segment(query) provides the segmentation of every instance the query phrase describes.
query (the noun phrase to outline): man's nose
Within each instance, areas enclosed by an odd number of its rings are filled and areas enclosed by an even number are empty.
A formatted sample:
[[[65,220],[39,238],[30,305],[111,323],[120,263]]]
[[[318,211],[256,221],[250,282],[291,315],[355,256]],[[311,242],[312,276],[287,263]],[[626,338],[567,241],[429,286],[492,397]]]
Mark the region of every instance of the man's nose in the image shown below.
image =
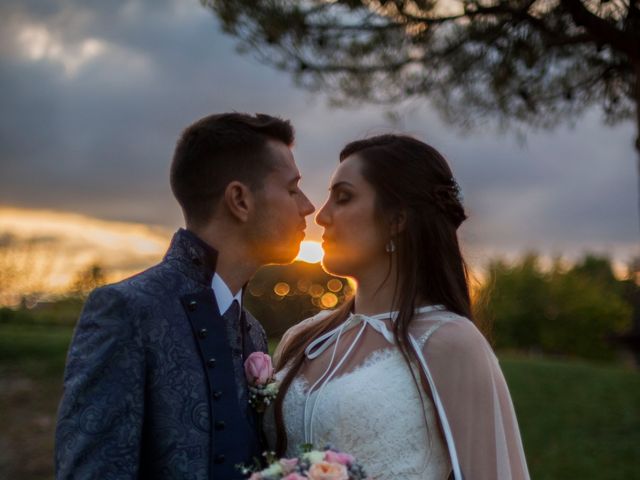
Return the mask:
[[[303,194],[301,213],[305,216],[309,215],[315,211],[315,207],[306,196],[306,195]]]

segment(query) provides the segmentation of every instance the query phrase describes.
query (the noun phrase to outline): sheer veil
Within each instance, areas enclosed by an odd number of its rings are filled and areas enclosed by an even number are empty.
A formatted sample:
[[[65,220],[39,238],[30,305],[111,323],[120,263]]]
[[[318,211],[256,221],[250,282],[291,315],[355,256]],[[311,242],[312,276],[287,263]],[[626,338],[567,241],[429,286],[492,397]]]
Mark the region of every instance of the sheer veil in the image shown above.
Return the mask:
[[[487,341],[470,320],[437,306],[419,309],[410,326],[410,341],[420,363],[415,369],[421,369],[428,381],[428,392],[420,392],[434,404],[443,438],[446,443],[455,480],[527,480],[529,476],[517,420],[506,382],[496,357]],[[352,314],[334,331],[312,340],[306,350],[307,360],[297,374],[318,391],[324,383],[352,372],[387,350],[398,348],[391,335],[394,312],[369,317]],[[287,343],[312,322],[324,319],[329,312],[322,312],[292,327],[285,335],[273,356],[278,357]],[[306,415],[305,423],[312,429],[313,419]],[[415,422],[424,422],[424,418],[416,418]],[[286,367],[277,374],[282,377]]]

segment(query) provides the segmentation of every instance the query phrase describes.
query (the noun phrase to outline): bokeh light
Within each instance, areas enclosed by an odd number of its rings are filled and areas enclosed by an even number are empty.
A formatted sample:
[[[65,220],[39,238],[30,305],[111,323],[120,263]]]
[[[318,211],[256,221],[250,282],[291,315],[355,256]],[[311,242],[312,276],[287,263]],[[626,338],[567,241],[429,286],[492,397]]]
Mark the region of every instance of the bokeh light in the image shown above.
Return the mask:
[[[335,293],[340,291],[343,287],[343,283],[339,279],[333,278],[334,279],[330,279],[327,283],[327,287],[330,291]]]
[[[312,283],[309,279],[299,279],[297,283],[297,289],[301,292],[306,293],[309,289]]]
[[[321,298],[321,303],[323,308],[332,308],[336,306],[338,302],[338,298],[335,294],[331,292],[326,292],[328,293],[323,294]]]
[[[317,298],[321,297],[325,291],[322,285],[316,284],[312,284],[310,287],[308,292],[312,297]]]
[[[286,296],[290,291],[290,287],[288,283],[284,282],[278,282],[274,287],[274,293],[279,296],[282,297]]]

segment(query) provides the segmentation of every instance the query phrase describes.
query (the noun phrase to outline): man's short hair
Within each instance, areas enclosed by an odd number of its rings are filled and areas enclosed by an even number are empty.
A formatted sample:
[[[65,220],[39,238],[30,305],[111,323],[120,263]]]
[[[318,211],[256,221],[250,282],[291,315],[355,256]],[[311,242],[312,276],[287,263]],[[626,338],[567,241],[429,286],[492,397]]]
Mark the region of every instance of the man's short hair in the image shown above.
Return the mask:
[[[292,146],[294,139],[294,131],[289,121],[264,114],[223,113],[205,117],[197,121],[185,129],[177,142],[171,167],[170,181],[173,194],[182,208],[187,224],[198,225],[206,223],[211,217],[227,185],[232,181],[240,181],[247,184],[252,190],[257,191],[262,187],[264,178],[272,169],[267,143],[271,139],[283,142],[286,146]]]

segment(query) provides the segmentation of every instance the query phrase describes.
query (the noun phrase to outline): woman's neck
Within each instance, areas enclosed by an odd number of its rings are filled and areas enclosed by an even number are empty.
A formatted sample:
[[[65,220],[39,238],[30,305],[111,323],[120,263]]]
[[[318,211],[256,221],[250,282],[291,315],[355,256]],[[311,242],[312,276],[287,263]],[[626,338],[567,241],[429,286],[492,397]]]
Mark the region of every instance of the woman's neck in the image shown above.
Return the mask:
[[[369,270],[366,274],[358,275],[355,279],[357,284],[354,307],[354,313],[358,313],[366,315],[372,315],[391,311],[398,306],[393,304],[398,294],[397,289],[397,277],[395,269],[387,264]]]

